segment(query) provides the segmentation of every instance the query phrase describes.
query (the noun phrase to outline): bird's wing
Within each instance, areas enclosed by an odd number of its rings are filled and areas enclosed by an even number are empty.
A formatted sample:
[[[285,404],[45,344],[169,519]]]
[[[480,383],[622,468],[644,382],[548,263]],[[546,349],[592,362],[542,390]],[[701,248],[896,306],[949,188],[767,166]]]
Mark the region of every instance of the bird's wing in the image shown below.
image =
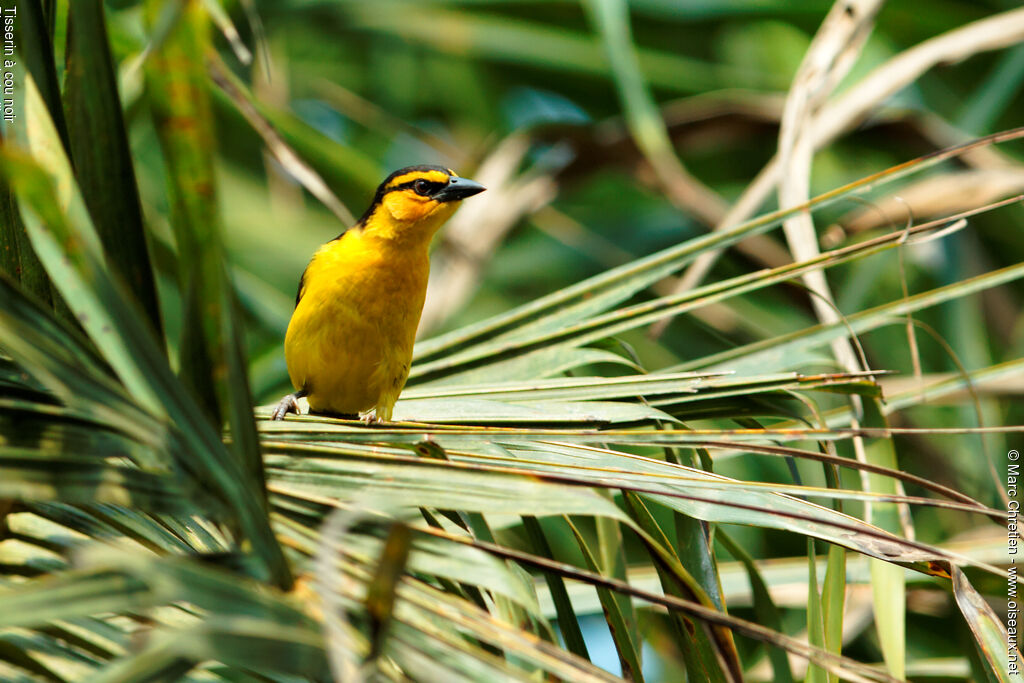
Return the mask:
[[[301,275],[297,291],[295,303],[297,307],[303,295],[306,282],[306,277],[309,271],[309,270],[316,258],[316,253],[309,262]],[[346,229],[336,237],[326,244],[330,244],[339,240],[349,231]]]
[[[307,265],[302,274],[299,283],[297,291],[295,303],[297,307],[304,293],[306,275],[309,269],[309,265]]]

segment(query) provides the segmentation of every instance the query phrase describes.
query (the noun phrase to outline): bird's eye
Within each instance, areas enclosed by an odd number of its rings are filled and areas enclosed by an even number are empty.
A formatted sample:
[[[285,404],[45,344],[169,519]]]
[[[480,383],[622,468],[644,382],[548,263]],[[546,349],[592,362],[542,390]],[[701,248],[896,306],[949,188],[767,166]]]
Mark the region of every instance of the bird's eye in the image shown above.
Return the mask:
[[[413,187],[416,193],[423,196],[428,196],[432,189],[433,184],[428,181],[423,179],[415,180]]]

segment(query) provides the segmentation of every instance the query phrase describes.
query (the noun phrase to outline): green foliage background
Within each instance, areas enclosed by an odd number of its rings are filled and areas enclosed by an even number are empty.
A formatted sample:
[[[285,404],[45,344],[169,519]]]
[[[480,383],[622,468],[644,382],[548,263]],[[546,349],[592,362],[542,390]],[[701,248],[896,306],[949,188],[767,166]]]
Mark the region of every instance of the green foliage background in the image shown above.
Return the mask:
[[[780,211],[770,190],[740,217],[726,219],[779,149],[780,120],[801,93],[799,71],[832,4],[770,2],[564,1],[33,2],[17,3],[16,117],[2,131],[0,208],[0,678],[7,680],[441,680],[612,680],[612,673],[636,680],[1011,680],[1006,655],[1006,453],[1022,444],[1024,340],[1019,279],[1024,273],[1023,147],[1024,12],[1011,3],[890,1],[845,48],[851,69],[810,99],[813,125],[847,122],[814,156],[808,205]],[[371,427],[311,416],[270,424],[262,407],[289,391],[281,346],[300,272],[317,246],[337,235],[390,170],[413,163],[444,163],[490,188],[465,206],[439,238],[414,372],[393,424]],[[806,209],[814,219],[823,257],[794,259],[779,224]],[[801,274],[826,271],[840,323],[820,322]],[[831,343],[853,331],[864,373],[836,362]],[[679,289],[679,276],[719,247],[728,247],[691,289]]]

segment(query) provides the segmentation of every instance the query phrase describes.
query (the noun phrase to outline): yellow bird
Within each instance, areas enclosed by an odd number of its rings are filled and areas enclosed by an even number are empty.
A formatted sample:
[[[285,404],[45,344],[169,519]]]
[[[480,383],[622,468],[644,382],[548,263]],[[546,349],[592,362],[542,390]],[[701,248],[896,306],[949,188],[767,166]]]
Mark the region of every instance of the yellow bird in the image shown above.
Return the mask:
[[[429,244],[434,234],[456,209],[461,200],[484,191],[483,186],[440,166],[425,165],[402,168],[384,179],[363,217],[353,227],[318,249],[300,279],[295,308],[285,337],[285,360],[295,393],[285,396],[273,412],[273,419],[283,419],[288,412],[298,412],[297,398],[307,397],[311,412],[353,418],[374,408],[377,420],[388,420],[408,377],[415,335],[423,307],[429,272]]]

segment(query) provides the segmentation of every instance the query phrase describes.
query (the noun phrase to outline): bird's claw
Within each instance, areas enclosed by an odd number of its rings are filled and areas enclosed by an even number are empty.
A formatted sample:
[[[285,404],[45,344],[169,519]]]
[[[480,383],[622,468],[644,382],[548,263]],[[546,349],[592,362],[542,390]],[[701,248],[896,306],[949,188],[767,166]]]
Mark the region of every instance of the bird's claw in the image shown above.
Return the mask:
[[[272,413],[271,420],[283,420],[286,415],[291,412],[299,415],[299,408],[297,399],[294,394],[289,394],[282,398]]]

